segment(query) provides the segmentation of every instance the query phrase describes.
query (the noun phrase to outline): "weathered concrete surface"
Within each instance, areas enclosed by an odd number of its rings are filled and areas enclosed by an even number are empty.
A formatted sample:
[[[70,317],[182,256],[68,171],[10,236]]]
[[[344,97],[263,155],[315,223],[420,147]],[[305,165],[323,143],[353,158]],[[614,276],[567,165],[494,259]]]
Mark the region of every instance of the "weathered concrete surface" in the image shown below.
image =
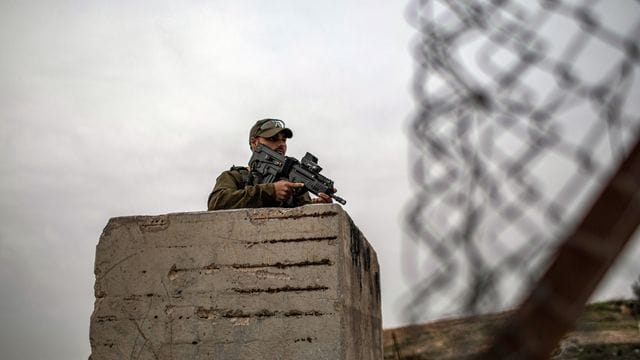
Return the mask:
[[[104,230],[97,247],[95,267],[95,306],[90,326],[91,359],[382,359],[379,269],[375,252],[339,205],[312,205],[293,209],[262,209],[170,214],[166,215],[111,218]]]

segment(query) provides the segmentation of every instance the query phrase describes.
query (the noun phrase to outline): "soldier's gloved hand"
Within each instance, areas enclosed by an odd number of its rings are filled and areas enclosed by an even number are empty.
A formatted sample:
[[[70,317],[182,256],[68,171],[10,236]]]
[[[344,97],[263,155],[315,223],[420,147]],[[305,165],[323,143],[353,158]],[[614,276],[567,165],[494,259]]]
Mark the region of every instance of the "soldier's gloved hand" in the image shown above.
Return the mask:
[[[281,201],[286,201],[293,196],[295,189],[299,188],[304,187],[304,183],[296,183],[290,182],[286,180],[280,180],[274,183],[276,200]]]

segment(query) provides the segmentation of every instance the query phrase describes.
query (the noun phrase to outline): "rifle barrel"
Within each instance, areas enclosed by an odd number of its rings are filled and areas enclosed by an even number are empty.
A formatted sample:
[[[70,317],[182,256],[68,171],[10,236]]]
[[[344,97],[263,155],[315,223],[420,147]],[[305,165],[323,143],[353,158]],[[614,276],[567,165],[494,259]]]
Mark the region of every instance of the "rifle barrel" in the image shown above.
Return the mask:
[[[346,205],[346,200],[345,200],[342,198],[332,194],[330,195],[329,196],[338,202],[343,205]]]

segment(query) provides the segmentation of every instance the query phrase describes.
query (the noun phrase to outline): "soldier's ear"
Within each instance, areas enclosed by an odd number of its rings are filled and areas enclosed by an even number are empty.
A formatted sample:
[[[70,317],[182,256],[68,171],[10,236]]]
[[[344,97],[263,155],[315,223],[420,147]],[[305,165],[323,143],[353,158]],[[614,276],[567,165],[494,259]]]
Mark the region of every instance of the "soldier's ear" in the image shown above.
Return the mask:
[[[256,146],[258,142],[258,138],[259,137],[255,136],[251,138],[249,143],[250,147],[251,150],[254,151]]]

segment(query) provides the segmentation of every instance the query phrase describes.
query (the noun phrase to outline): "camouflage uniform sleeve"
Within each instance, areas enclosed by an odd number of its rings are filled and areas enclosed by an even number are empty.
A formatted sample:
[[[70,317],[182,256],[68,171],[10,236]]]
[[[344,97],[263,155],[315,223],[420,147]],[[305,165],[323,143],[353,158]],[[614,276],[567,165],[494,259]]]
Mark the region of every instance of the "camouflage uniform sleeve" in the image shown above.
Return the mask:
[[[302,194],[298,195],[295,197],[293,202],[294,206],[300,206],[308,204],[312,203],[311,202],[311,198],[308,192],[309,191],[304,191]]]
[[[251,208],[278,206],[275,197],[275,189],[273,184],[268,184],[248,185],[243,187],[242,177],[238,172],[230,171],[225,171],[216,179],[216,183],[208,199],[208,210]]]

